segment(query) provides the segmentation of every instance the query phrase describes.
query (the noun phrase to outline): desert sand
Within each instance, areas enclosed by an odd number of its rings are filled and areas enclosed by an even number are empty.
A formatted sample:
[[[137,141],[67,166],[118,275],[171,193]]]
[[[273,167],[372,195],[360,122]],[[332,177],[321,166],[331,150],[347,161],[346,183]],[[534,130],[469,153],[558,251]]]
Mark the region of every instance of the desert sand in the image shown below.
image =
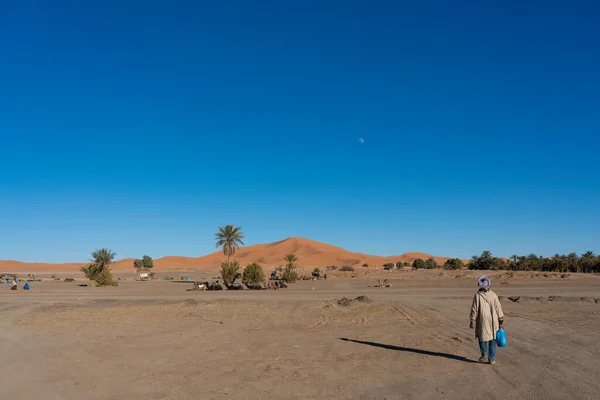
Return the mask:
[[[597,399],[600,392],[600,346],[597,333],[600,326],[600,277],[571,275],[561,279],[559,275],[488,273],[505,309],[509,347],[498,350],[496,366],[477,363],[479,351],[467,318],[475,287],[476,272],[380,271],[372,275],[299,282],[281,290],[261,291],[185,292],[191,284],[161,281],[133,282],[132,271],[115,275],[128,278],[117,287],[101,288],[76,286],[83,281],[78,277],[75,283],[33,282],[31,291],[10,292],[8,285],[0,285],[0,343],[2,387],[0,398],[16,400],[45,399],[412,399]],[[190,274],[193,279],[209,278],[218,271],[203,269]],[[338,299],[367,296],[370,301],[339,305]],[[388,278],[393,288],[373,288],[377,278]]]
[[[423,253],[406,253],[401,255],[384,257],[351,252],[339,247],[304,238],[289,238],[281,241],[265,244],[260,244],[243,247],[236,252],[235,259],[239,261],[244,265],[251,262],[257,262],[268,267],[282,265],[284,256],[289,253],[294,253],[299,257],[301,265],[306,268],[323,267],[330,265],[342,266],[347,265],[358,267],[366,263],[372,268],[377,267],[381,268],[383,264],[391,262],[395,263],[399,261],[412,263],[415,259],[420,258],[424,260],[434,258],[440,265],[446,262],[450,257],[438,257]],[[164,271],[204,269],[217,268],[224,259],[222,251],[218,251],[201,257],[166,256],[155,260],[155,267]],[[26,263],[8,260],[0,261],[0,271],[52,271],[74,269],[78,269],[87,262],[83,260],[77,263],[54,264],[44,263]],[[134,259],[128,258],[116,261],[112,266],[112,270],[131,270]]]

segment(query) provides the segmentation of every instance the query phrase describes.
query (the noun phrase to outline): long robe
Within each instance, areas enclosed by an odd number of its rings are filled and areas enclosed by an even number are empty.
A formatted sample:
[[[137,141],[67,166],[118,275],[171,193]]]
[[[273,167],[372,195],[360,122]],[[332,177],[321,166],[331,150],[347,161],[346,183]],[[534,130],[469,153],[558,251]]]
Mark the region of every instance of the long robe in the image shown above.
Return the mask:
[[[499,329],[499,319],[503,319],[504,316],[500,302],[497,295],[491,290],[486,291],[479,291],[475,294],[471,308],[470,319],[475,325],[476,338],[481,342],[487,342],[496,339],[496,333]]]

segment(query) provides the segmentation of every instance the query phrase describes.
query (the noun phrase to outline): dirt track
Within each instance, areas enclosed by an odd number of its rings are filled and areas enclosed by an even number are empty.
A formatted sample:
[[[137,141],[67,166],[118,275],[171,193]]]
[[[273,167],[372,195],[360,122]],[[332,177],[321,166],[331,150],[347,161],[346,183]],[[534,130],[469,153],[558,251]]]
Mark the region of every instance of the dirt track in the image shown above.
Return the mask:
[[[188,285],[164,282],[124,282],[117,288],[83,288],[67,284],[34,284],[30,292],[12,293],[0,284],[0,350],[3,360],[0,370],[4,382],[2,398],[19,399],[259,399],[313,398],[318,399],[474,399],[478,398],[519,399],[596,399],[600,390],[600,346],[596,335],[600,325],[600,278],[595,276],[569,279],[491,279],[499,296],[521,296],[517,304],[503,297],[510,347],[499,350],[497,367],[476,363],[478,349],[468,324],[468,313],[474,290],[473,277],[456,278],[430,273],[396,273],[383,276],[392,278],[393,288],[372,288],[374,278],[337,279],[299,283],[286,290],[258,292],[185,292]],[[334,300],[366,295],[374,302],[341,307]]]

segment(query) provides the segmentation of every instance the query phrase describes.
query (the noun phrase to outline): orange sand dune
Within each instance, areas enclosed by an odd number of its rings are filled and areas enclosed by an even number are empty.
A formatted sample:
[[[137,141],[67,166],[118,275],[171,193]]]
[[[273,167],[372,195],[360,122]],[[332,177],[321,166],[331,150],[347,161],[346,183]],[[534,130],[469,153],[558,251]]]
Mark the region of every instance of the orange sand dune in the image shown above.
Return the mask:
[[[5,271],[12,271],[16,272],[20,271],[41,270],[56,270],[73,269],[77,269],[81,267],[84,263],[65,263],[61,264],[30,262],[23,262],[11,260],[0,260],[0,270]]]
[[[278,242],[248,246],[239,249],[233,258],[243,264],[251,262],[257,262],[267,267],[280,265],[284,264],[284,256],[289,253],[295,253],[299,260],[299,265],[306,268],[323,267],[330,265],[343,266],[343,265],[360,266],[366,263],[371,267],[382,267],[384,263],[408,262],[412,263],[415,259],[420,258],[425,260],[433,256],[423,253],[407,253],[396,256],[384,257],[351,252],[339,247],[303,238],[289,238]],[[226,258],[220,250],[198,258],[171,256],[155,259],[155,269],[160,270],[201,269],[218,267]],[[25,263],[14,261],[0,261],[0,269],[17,271],[42,270],[50,271],[55,270],[77,269],[86,263],[53,264],[35,263]],[[132,269],[133,259],[129,258],[116,261],[111,267],[115,270],[125,270]],[[445,257],[432,257],[440,264],[442,264],[449,258]]]

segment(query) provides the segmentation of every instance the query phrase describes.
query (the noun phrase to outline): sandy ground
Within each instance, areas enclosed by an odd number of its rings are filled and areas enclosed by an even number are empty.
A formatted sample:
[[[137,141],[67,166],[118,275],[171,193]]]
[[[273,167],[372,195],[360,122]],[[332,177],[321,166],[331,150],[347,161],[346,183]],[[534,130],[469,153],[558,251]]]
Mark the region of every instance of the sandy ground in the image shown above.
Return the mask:
[[[374,277],[300,282],[282,291],[185,292],[190,285],[163,281],[147,282],[122,281],[117,288],[80,287],[67,283],[33,283],[31,292],[10,292],[8,285],[0,285],[0,375],[3,381],[0,398],[16,400],[43,399],[495,399],[597,399],[600,392],[600,346],[597,333],[600,327],[600,276],[512,278],[491,272],[494,289],[502,298],[510,346],[498,351],[497,366],[477,363],[478,347],[468,324],[468,313],[474,291],[474,273],[396,272],[380,274],[392,280],[393,288],[373,288]],[[367,295],[373,302],[339,306],[335,300]],[[507,299],[519,295],[519,303]]]

